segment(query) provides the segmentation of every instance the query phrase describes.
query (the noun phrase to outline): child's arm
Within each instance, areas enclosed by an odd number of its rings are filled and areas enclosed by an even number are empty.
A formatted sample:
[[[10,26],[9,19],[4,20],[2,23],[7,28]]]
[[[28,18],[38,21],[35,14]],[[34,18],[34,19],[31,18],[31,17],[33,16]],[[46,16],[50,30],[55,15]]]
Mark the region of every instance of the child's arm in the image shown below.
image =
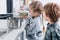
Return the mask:
[[[36,34],[38,36],[42,36],[43,32],[43,25],[40,19],[38,19],[33,23],[35,24],[31,24],[33,25],[29,28],[31,33],[34,34]]]
[[[43,25],[42,20],[40,20],[38,19],[36,24],[36,28],[37,34],[38,36],[42,36],[43,32]]]
[[[60,25],[57,25],[55,29],[59,40],[60,40]]]
[[[45,40],[51,40],[50,35],[51,37],[50,33],[51,32],[47,29],[44,39]]]

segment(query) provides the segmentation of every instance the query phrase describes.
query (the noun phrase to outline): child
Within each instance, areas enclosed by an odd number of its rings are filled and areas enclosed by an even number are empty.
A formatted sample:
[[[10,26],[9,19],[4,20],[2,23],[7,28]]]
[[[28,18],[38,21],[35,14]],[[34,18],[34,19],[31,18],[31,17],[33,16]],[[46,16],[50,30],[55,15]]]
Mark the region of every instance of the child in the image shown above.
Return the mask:
[[[27,19],[26,25],[27,23],[25,30],[26,28],[26,38],[29,40],[42,40],[42,36],[43,30],[42,18],[40,16],[42,12],[43,7],[41,3],[38,1],[34,1],[29,5],[29,9],[31,17]]]
[[[48,22],[47,27],[47,28],[44,40],[60,40],[60,27],[57,23],[57,22],[59,18],[59,8],[57,4],[51,3],[49,3],[44,6],[45,12],[43,15]]]

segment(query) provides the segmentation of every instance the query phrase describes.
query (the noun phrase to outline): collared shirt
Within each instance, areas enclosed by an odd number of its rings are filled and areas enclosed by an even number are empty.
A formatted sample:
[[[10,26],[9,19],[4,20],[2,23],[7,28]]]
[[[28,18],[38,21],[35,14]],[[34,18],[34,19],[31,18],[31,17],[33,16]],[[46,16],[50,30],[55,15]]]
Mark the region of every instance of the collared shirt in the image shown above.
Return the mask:
[[[41,39],[43,28],[42,19],[39,15],[38,17],[34,18],[31,17],[28,21],[27,19],[26,25],[27,23],[26,28],[26,36],[28,40],[41,40],[42,38]]]
[[[60,27],[57,23],[51,24],[48,23],[47,25],[47,29],[44,40],[60,40]]]

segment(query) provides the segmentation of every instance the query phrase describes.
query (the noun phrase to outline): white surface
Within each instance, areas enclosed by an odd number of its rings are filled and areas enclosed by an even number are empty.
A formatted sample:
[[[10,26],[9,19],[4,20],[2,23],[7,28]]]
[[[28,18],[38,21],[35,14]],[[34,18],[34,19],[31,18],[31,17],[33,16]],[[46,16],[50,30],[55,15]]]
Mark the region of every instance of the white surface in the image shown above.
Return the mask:
[[[4,37],[0,39],[3,40],[15,40],[18,35],[24,31],[26,25],[25,24],[25,20],[22,24],[21,28],[20,29],[16,29],[12,31],[8,34],[4,35]]]
[[[13,8],[14,12],[17,8],[18,11],[20,7],[20,0],[13,0],[13,6],[14,10]]]
[[[60,5],[60,0],[37,0],[39,1],[44,5],[47,3],[54,2],[52,3],[56,3]]]
[[[6,13],[7,10],[6,5],[6,0],[0,0],[0,15],[2,13]]]
[[[0,29],[8,29],[7,22],[7,20],[1,19],[0,20]]]

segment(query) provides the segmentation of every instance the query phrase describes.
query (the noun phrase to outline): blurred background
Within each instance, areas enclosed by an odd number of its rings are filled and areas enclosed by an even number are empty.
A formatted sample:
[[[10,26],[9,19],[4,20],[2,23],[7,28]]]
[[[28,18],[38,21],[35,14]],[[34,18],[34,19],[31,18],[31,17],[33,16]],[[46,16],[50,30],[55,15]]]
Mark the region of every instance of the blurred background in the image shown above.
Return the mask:
[[[13,10],[19,10],[21,6],[28,6],[31,1],[35,1],[35,0],[0,0],[0,13],[7,13],[7,6],[9,6],[9,5],[6,4],[10,4],[10,12],[11,10],[13,11]],[[60,0],[38,0],[38,1],[42,2],[43,5],[45,5],[46,3],[48,3],[48,2],[53,2],[58,4],[60,4]],[[11,7],[11,6],[13,6]],[[9,8],[8,9],[9,9]],[[12,9],[11,8],[12,8]]]
[[[0,30],[2,30],[5,31],[5,29],[8,29],[8,25],[7,24],[9,23],[7,21],[6,19],[1,19],[1,14],[4,14],[6,16],[5,14],[14,14],[16,16],[16,19],[19,15],[20,12],[27,12],[27,11],[30,11],[28,9],[29,8],[29,5],[32,1],[40,1],[43,4],[43,7],[45,4],[49,2],[54,2],[54,3],[57,3],[58,5],[60,5],[60,0],[0,0]],[[16,24],[19,25],[21,24],[16,21]],[[0,31],[0,35],[2,35],[2,31]],[[12,31],[12,33],[10,35],[12,35],[15,31]],[[5,35],[7,38],[8,36]],[[10,38],[11,36],[9,36]],[[12,39],[9,39],[12,40]],[[2,16],[3,17],[3,16]],[[15,20],[14,20],[15,21]],[[15,23],[15,22],[14,22]],[[16,26],[16,25],[15,25]],[[4,29],[4,30],[3,29]],[[4,32],[3,32],[4,33]],[[3,36],[2,36],[3,37]],[[21,36],[22,37],[22,36]],[[21,40],[21,39],[20,39]],[[22,39],[23,40],[23,39]]]

